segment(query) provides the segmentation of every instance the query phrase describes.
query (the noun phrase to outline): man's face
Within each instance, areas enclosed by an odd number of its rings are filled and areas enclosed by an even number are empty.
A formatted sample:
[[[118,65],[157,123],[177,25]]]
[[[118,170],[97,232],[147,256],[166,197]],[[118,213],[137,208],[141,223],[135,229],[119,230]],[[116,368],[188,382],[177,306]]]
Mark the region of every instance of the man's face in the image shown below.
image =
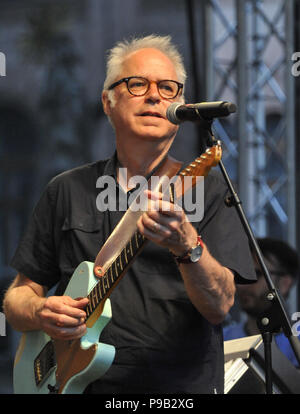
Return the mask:
[[[171,103],[178,100],[178,97],[172,100],[162,98],[159,94],[155,82],[151,83],[150,88],[144,96],[135,96],[130,94],[128,90],[125,81],[114,88],[115,98],[116,103],[112,108],[105,93],[103,97],[104,111],[110,116],[115,128],[117,137],[123,140],[128,136],[145,140],[168,140],[174,138],[179,127],[172,124],[166,119],[166,110]],[[142,49],[127,56],[117,80],[127,77],[134,76],[144,77],[151,81],[170,80],[178,81],[174,67],[171,61],[162,53],[155,49],[146,48],[148,49]]]

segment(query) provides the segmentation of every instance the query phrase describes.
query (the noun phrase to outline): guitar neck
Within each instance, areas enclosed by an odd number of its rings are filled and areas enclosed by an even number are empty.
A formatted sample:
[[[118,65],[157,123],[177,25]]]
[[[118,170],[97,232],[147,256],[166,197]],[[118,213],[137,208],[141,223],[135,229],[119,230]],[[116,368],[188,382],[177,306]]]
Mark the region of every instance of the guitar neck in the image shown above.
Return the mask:
[[[144,246],[147,240],[145,238],[140,232],[136,231],[121,252],[112,263],[103,276],[99,278],[99,282],[95,286],[88,295],[89,303],[86,309],[87,319],[89,318],[99,305],[101,305],[110,294],[127,270]]]

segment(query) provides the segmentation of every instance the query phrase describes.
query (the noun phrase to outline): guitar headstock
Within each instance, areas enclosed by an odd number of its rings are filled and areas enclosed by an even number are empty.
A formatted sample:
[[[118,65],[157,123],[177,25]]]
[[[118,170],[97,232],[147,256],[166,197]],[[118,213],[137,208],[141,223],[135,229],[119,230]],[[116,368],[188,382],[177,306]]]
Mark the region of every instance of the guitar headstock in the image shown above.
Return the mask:
[[[199,177],[203,177],[207,176],[212,167],[217,165],[221,159],[222,155],[222,151],[220,143],[208,148],[208,149],[185,168],[178,174],[179,178],[175,185],[175,198],[179,198],[191,188],[195,186]],[[184,178],[189,176],[193,178],[189,181],[184,180]]]
[[[179,175],[184,176],[205,176],[209,173],[210,169],[218,164],[221,159],[222,155],[222,150],[221,145],[217,144],[211,147],[210,147],[202,154],[191,163],[183,170],[181,171]]]

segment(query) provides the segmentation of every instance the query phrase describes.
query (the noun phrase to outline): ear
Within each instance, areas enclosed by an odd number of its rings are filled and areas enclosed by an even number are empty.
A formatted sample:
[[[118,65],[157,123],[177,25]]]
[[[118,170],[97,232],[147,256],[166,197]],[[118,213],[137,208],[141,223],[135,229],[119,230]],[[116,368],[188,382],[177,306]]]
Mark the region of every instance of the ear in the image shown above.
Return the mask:
[[[103,109],[106,115],[109,116],[111,115],[111,103],[108,96],[108,90],[107,92],[106,90],[102,92],[102,101]]]
[[[283,297],[287,297],[292,286],[294,281],[293,278],[288,275],[287,275],[279,277],[278,286],[279,290]]]

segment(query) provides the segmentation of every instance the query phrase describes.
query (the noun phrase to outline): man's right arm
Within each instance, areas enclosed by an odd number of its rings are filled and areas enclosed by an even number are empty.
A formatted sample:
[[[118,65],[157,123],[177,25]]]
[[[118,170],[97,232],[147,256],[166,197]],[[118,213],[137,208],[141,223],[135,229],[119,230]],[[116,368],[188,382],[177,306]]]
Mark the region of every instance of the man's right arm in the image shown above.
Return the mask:
[[[78,338],[85,334],[86,329],[85,320],[86,316],[84,309],[88,303],[88,298],[74,299],[68,296],[53,296],[45,297],[47,289],[43,286],[34,282],[24,275],[18,274],[6,293],[3,304],[4,310],[7,320],[15,330],[19,331],[42,330],[53,338],[69,340]]]

